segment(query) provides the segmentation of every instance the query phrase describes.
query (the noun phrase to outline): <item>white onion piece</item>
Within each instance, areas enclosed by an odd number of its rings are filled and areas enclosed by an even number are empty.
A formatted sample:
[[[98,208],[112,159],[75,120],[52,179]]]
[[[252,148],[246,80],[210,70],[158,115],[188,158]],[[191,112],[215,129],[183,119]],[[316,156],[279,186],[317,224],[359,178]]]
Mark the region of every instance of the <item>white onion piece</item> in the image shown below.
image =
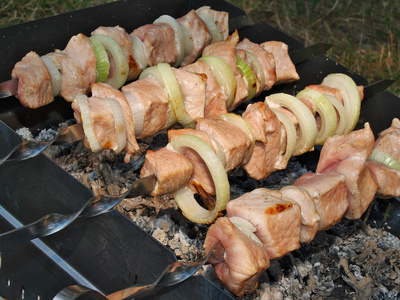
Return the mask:
[[[201,7],[200,9],[196,10],[196,14],[203,20],[207,27],[212,37],[212,39],[211,43],[213,43],[224,40],[223,34],[220,32],[219,31],[213,19],[207,14],[201,11]]]
[[[108,55],[106,50],[100,40],[95,37],[94,38],[90,37],[89,38],[89,39],[93,45],[95,51],[96,59],[96,82],[105,82],[107,79],[109,74],[110,68],[110,63]]]
[[[143,71],[139,77],[139,79],[142,79],[147,77],[151,77],[155,79],[165,90],[167,88],[166,87],[163,79],[158,68],[158,66],[152,66],[148,68],[147,68]],[[176,124],[178,121],[173,107],[171,101],[169,101],[169,116],[166,127],[167,129]]]
[[[127,141],[126,126],[122,108],[117,101],[114,100],[109,98],[102,98],[102,99],[110,108],[113,115],[113,117],[115,125],[115,131],[117,139],[117,148],[113,149],[116,153],[119,153],[125,148]]]
[[[255,69],[255,71],[260,81],[261,89],[263,91],[266,84],[266,81],[264,72],[263,67],[261,63],[257,57],[252,53],[246,50],[245,50],[247,58],[251,61]]]
[[[295,97],[301,100],[303,97],[311,99],[316,105],[316,110],[319,115],[321,119],[321,127],[316,137],[315,144],[319,145],[323,145],[328,137],[333,135],[335,133],[337,126],[337,116],[334,107],[329,100],[325,95],[315,90],[309,89],[304,89],[298,93]]]
[[[240,116],[232,113],[224,113],[218,118],[239,127],[242,131],[248,135],[251,141],[251,145],[247,150],[246,156],[242,162],[242,164],[246,164],[249,160],[253,152],[255,144],[255,137],[254,128],[244,119]]]
[[[259,238],[255,235],[256,229],[249,221],[243,218],[235,216],[231,217],[228,219],[240,230],[248,236],[255,242],[259,245],[263,247],[263,245]]]
[[[140,38],[134,35],[131,35],[132,43],[132,50],[133,56],[135,60],[139,66],[141,71],[142,71],[147,67],[148,63],[148,58],[147,51],[144,44],[140,39]]]
[[[61,75],[58,69],[54,63],[47,55],[42,55],[44,56],[41,56],[42,61],[44,62],[50,74],[52,83],[53,91],[53,95],[54,97],[58,95],[61,89],[61,84],[62,80]]]
[[[339,116],[336,130],[334,134],[339,135],[345,134],[343,133],[345,132],[347,125],[347,121],[346,112],[344,107],[342,103],[335,97],[331,95],[325,95],[329,100],[334,107],[335,107],[336,111]]]
[[[188,186],[185,187],[173,193],[175,199],[183,214],[187,218],[194,223],[208,224],[212,222],[217,218],[220,211],[224,210],[230,198],[230,188],[227,174],[224,167],[213,150],[205,141],[198,137],[193,135],[188,134],[179,136],[169,143],[167,147],[180,153],[184,152],[186,148],[190,148],[197,152],[207,166],[214,183],[216,194],[216,201],[214,209],[211,211],[200,206],[194,197],[193,193]]]
[[[330,74],[323,79],[322,84],[335,88],[339,89],[342,95],[347,118],[347,125],[345,133],[349,133],[354,129],[358,121],[360,113],[361,105],[361,100],[359,92],[357,87],[355,83],[352,78],[345,74],[339,73]]]
[[[94,130],[93,122],[90,111],[87,96],[82,94],[78,94],[76,97],[77,102],[79,106],[81,114],[81,118],[85,135],[89,143],[90,149],[91,147],[92,152],[96,153],[102,149],[99,143]]]
[[[176,117],[178,121],[183,127],[188,128],[195,128],[195,123],[191,116],[187,112],[184,105],[184,99],[175,75],[170,65],[166,63],[159,63],[157,66],[158,68],[165,87],[169,96],[169,100],[173,108]]]
[[[378,163],[383,164],[393,169],[400,171],[400,163],[397,159],[386,152],[378,149],[373,149],[373,151],[372,152],[368,158],[368,160],[377,162]]]
[[[106,50],[110,53],[114,62],[115,67],[115,71],[112,77],[109,76],[106,80],[106,82],[115,88],[119,89],[126,82],[129,71],[129,65],[127,60],[119,44],[112,38],[108,36],[100,34],[96,34],[90,37],[92,40],[96,39],[100,41],[103,45]]]
[[[238,69],[242,76],[246,78],[247,82],[248,96],[241,102],[244,103],[250,101],[256,95],[257,91],[256,79],[254,74],[250,67],[247,64],[240,56],[237,56],[237,65]]]
[[[212,73],[215,79],[223,91],[227,98],[226,103],[226,107],[229,108],[235,100],[235,96],[237,87],[237,82],[232,70],[230,68],[228,64],[222,59],[218,57],[214,56],[204,56],[198,59],[206,62]]]
[[[165,23],[169,25],[174,31],[175,39],[175,44],[177,52],[177,58],[174,64],[172,65],[175,67],[179,66],[182,62],[184,57],[185,51],[185,49],[184,34],[180,25],[174,18],[168,15],[162,15],[153,22],[154,24],[159,23]]]
[[[271,108],[272,112],[274,112],[277,117],[282,124],[284,125],[286,132],[286,139],[287,137],[286,146],[286,150],[282,157],[282,159],[275,167],[278,169],[282,169],[286,167],[289,160],[293,154],[294,149],[295,149],[297,137],[296,129],[294,125],[288,116],[281,111],[277,109],[273,108]]]
[[[297,119],[299,123],[299,129],[300,129],[296,145],[292,155],[296,156],[304,153],[313,149],[316,138],[318,132],[316,122],[314,116],[305,104],[295,97],[291,95],[283,93],[278,93],[266,97],[265,104],[273,108],[277,106],[281,106],[289,110],[294,114]]]

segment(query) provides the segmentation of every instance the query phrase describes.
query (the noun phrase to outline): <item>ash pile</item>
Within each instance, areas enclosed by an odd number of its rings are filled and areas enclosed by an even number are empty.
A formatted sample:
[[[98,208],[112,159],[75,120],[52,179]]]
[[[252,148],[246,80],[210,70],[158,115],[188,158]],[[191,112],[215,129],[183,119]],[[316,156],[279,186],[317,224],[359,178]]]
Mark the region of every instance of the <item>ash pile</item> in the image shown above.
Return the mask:
[[[400,299],[400,239],[385,230],[370,227],[359,220],[353,221],[343,220],[332,229],[318,233],[312,242],[282,257],[271,261],[271,267],[259,278],[260,285],[257,293],[240,299]],[[154,150],[164,146],[168,142],[165,131],[140,142],[141,149],[129,164],[123,163],[123,154],[116,155],[113,151],[103,150],[100,154],[94,155],[79,142],[66,146],[51,146],[45,154],[87,186],[96,194],[107,194],[114,195],[124,192],[129,185],[139,178],[140,169],[144,162],[145,151],[150,148]],[[145,197],[128,198],[119,204],[117,209],[151,236],[173,251],[178,259],[193,261],[203,256],[202,246],[209,226],[191,223],[183,216],[173,198],[165,195],[158,197]],[[256,188],[263,187],[278,189],[293,182],[308,171],[300,161],[292,160],[285,170],[274,173],[267,180],[255,181],[240,170],[234,170],[229,176],[231,187],[231,198],[233,199]],[[221,288],[225,289],[210,265],[206,265],[200,272]]]

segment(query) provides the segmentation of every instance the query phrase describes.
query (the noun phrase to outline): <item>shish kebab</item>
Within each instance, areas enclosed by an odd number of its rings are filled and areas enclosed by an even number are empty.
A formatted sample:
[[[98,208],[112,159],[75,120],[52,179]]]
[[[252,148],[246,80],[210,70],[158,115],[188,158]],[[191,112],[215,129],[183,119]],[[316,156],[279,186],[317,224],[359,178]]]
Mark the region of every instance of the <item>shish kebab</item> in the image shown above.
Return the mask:
[[[31,50],[14,68],[11,75],[13,79],[0,84],[0,93],[1,97],[16,95],[22,105],[32,108],[40,107],[53,101],[55,96],[59,95],[68,101],[72,101],[75,95],[79,93],[87,94],[90,90],[90,82],[106,82],[117,88],[121,87],[125,82],[134,80],[147,66],[151,66],[163,61],[174,66],[186,65],[196,60],[206,45],[226,38],[234,26],[245,27],[255,22],[267,19],[273,13],[267,12],[259,12],[229,20],[227,12],[213,10],[206,5],[196,10],[192,10],[183,17],[176,19],[167,15],[163,15],[156,19],[153,24],[149,24],[139,27],[129,34],[120,26],[109,27],[101,26],[94,30],[89,38],[82,34],[78,34],[72,37],[64,50],[59,50],[40,56]]]

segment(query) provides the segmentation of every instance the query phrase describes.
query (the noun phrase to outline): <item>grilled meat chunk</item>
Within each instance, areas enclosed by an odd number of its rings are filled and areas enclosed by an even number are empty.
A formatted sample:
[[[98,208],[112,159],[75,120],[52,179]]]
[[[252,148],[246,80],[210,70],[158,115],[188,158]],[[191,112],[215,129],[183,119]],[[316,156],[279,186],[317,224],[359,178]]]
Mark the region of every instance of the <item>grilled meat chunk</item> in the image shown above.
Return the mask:
[[[145,162],[140,172],[140,177],[142,178],[150,175],[155,174],[157,181],[154,189],[151,193],[152,196],[158,196],[173,192],[183,187],[188,184],[193,172],[193,166],[189,159],[182,155],[165,147],[155,151],[147,150],[145,158]]]
[[[268,41],[259,45],[267,51],[273,54],[275,62],[276,76],[276,80],[275,84],[289,83],[300,79],[295,67],[291,60],[288,52],[289,48],[287,44],[279,41]]]
[[[314,200],[311,196],[306,189],[300,187],[292,186],[288,186],[280,190],[283,195],[291,199],[299,204],[301,208],[301,222],[300,243],[310,243],[317,233],[319,224],[320,218],[318,211],[316,210],[316,206]]]
[[[212,246],[217,242],[221,242],[225,250],[223,257],[217,257],[214,253],[209,260],[212,264],[218,277],[227,288],[238,297],[242,297],[246,293],[250,294],[254,293],[258,286],[257,278],[270,266],[270,261],[266,252],[260,244],[256,242],[238,228],[226,217],[220,217],[209,228],[204,244],[207,254]]]
[[[256,102],[256,103],[248,105],[242,117],[253,127],[256,141],[255,149],[249,160],[243,167],[252,178],[259,180],[266,178],[274,171],[281,168],[279,157],[286,147],[286,143],[282,143],[282,125],[271,109],[262,102]]]
[[[251,144],[251,141],[248,135],[244,132],[237,126],[227,122],[223,120],[203,119],[198,119],[196,126],[196,129],[205,132],[222,147],[223,152],[224,150],[226,161],[225,168],[227,172],[231,170],[240,165],[246,156]]]
[[[228,202],[226,209],[228,217],[237,216],[249,221],[256,229],[255,233],[262,243],[270,259],[278,258],[300,247],[301,217],[301,212],[300,205],[290,199],[278,191],[262,188],[254,190]]]
[[[318,230],[321,231],[326,230],[334,226],[344,215],[349,205],[347,198],[347,190],[345,182],[345,176],[339,173],[329,172],[324,173],[308,173],[301,176],[293,185],[305,189],[311,196],[315,204],[315,207],[320,217],[320,220],[318,224]]]
[[[153,66],[157,64],[162,62],[172,64],[176,61],[178,53],[175,44],[175,34],[173,29],[168,24],[164,23],[157,23],[155,24],[148,24],[140,27],[134,30],[131,34],[137,36],[144,44],[147,51],[148,57],[148,65]]]
[[[366,123],[363,129],[357,130],[345,135],[338,135],[330,137],[329,136],[322,149],[316,171],[317,173],[336,172],[345,175],[346,179],[346,183],[349,206],[346,212],[345,217],[349,219],[356,219],[360,218],[374,198],[377,189],[377,185],[373,178],[366,169],[366,162],[374,147],[374,136],[368,123]]]
[[[167,93],[158,83],[155,79],[148,77],[131,83],[122,87],[121,91],[129,102],[135,121],[135,125],[136,137],[139,139],[152,135],[166,128],[169,116],[169,99]]]
[[[262,73],[257,75],[261,80],[262,91],[268,90],[272,88],[276,81],[276,64],[275,60],[274,55],[266,50],[258,44],[252,42],[245,38],[237,45],[237,49],[241,49],[249,52],[254,55],[257,60],[256,62],[253,62],[253,65],[257,63],[261,65]],[[259,68],[252,68],[257,72]]]
[[[180,69],[201,75],[206,81],[205,92],[205,100],[204,117],[208,119],[218,119],[221,114],[227,113],[226,102],[226,97],[224,92],[215,79],[208,65],[203,61],[199,60],[194,63]]]
[[[139,146],[136,139],[135,134],[135,125],[131,109],[129,104],[123,93],[119,90],[106,83],[91,83],[91,89],[92,95],[101,98],[110,98],[116,100],[120,105],[122,109],[126,126],[127,136],[127,144],[124,150],[125,152],[125,162],[128,163],[131,157],[135,152],[139,150]]]
[[[198,16],[194,10],[191,10],[189,13],[182,17],[177,19],[177,22],[187,31],[188,37],[185,36],[185,38],[190,40],[192,45],[191,50],[185,54],[181,66],[185,66],[190,64],[194,62],[201,54],[205,46],[211,43],[212,40],[212,36],[203,20]]]
[[[11,75],[13,79],[18,79],[18,92],[17,97],[20,101],[22,105],[31,108],[37,108],[49,104],[54,100],[53,93],[53,88],[50,74],[45,64],[37,53],[31,51],[23,57],[21,61],[17,62],[14,67]]]

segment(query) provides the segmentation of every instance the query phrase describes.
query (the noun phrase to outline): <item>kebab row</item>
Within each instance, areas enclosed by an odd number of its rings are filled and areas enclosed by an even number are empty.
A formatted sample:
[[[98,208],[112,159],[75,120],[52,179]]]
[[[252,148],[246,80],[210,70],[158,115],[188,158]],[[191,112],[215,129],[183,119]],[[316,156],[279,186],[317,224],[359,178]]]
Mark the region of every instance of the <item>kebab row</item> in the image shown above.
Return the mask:
[[[77,95],[72,104],[76,120],[83,123],[86,136],[85,144],[95,152],[105,148],[111,148],[118,153],[123,150],[126,154],[125,161],[128,162],[130,158],[139,148],[137,140],[153,134],[176,125],[188,128],[194,128],[196,121],[201,118],[216,119],[222,114],[235,109],[239,104],[249,100],[263,91],[270,89],[275,82],[281,83],[294,81],[299,78],[295,68],[289,57],[287,45],[281,42],[273,41],[257,44],[245,39],[239,42],[239,33],[235,32],[225,40],[214,43],[205,47],[202,57],[193,63],[181,68],[175,68],[166,63],[160,63],[144,70],[138,80],[123,86],[120,91],[106,83],[91,83],[91,97],[81,94]]]
[[[40,56],[32,50],[16,64],[11,74],[13,79],[18,79],[18,88],[17,95],[22,105],[32,108],[37,108],[45,105],[53,101],[55,96],[59,95],[71,103],[77,94],[88,94],[90,90],[90,83],[99,82],[106,82],[116,88],[120,88],[125,82],[136,79],[145,68],[163,62],[174,66],[187,65],[193,62],[199,57],[205,46],[211,43],[223,40],[229,35],[228,13],[214,10],[207,6],[191,11],[181,18],[176,19],[167,15],[161,16],[152,23],[139,27],[129,34],[121,26],[109,27],[101,26],[94,30],[89,38],[81,33],[72,37],[64,50],[59,50]]]
[[[231,292],[238,296],[254,292],[257,287],[257,279],[269,266],[271,259],[278,258],[300,247],[301,243],[310,243],[318,231],[326,230],[334,226],[344,217],[348,219],[358,219],[366,210],[376,195],[393,197],[399,195],[400,173],[398,146],[400,135],[400,120],[394,119],[391,127],[380,134],[379,138],[374,142],[374,136],[368,123],[362,129],[345,134],[328,137],[321,151],[320,157],[315,173],[306,173],[291,185],[278,190],[260,188],[225,203],[226,217],[220,211],[215,222],[209,227],[204,244],[206,251],[219,241],[223,244],[225,251],[224,255],[214,256],[211,261],[219,278]],[[229,184],[220,178],[224,177],[224,170],[204,131],[189,129],[169,130],[170,143],[166,147],[156,151],[148,151],[141,175],[156,173],[159,187],[153,192],[157,195],[167,192],[164,188],[169,185],[174,186],[182,182],[183,174],[190,174],[189,182],[201,196],[207,196],[194,174],[198,169],[207,170],[202,177],[211,177],[215,182],[217,199],[223,193],[229,193]],[[193,197],[188,186],[173,194],[176,200],[186,216],[195,221],[206,217],[207,213],[216,207],[221,208],[223,204],[206,197],[202,197],[207,208],[203,208]]]

